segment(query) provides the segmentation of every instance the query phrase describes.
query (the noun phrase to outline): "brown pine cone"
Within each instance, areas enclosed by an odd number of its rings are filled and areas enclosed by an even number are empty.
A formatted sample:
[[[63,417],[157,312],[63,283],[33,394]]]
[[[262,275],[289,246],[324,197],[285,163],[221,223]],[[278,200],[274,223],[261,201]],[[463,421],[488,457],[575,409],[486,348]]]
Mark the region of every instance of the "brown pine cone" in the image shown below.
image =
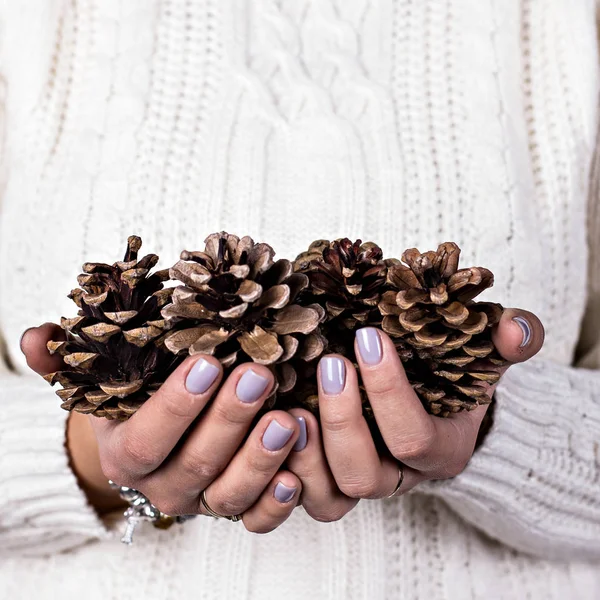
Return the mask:
[[[326,309],[326,323],[352,330],[367,323],[380,322],[381,318],[377,308],[386,279],[388,261],[383,261],[381,248],[372,242],[352,241],[347,238],[331,241],[317,240],[311,244],[308,250],[297,256],[294,262],[294,270],[308,275],[310,287],[303,295],[320,304]]]
[[[308,250],[298,255],[294,262],[294,269],[309,276],[309,287],[302,292],[300,299],[320,304],[325,308],[326,318],[320,329],[327,340],[326,353],[338,353],[347,357],[357,366],[354,350],[354,335],[356,329],[367,325],[381,327],[382,316],[378,308],[386,281],[387,269],[399,261],[392,259],[383,259],[381,247],[372,242],[352,241],[347,238],[332,240],[316,240],[309,246]],[[302,367],[302,381],[289,399],[289,406],[301,406],[310,410],[318,416],[318,393],[315,379],[317,363],[313,362]],[[359,382],[364,411],[374,435],[378,435],[367,396],[359,377]]]
[[[48,342],[48,351],[62,355],[65,365],[64,369],[44,376],[51,385],[57,382],[63,386],[56,393],[62,400],[62,408],[106,418],[124,420],[136,411],[176,367],[182,359],[169,352],[162,344],[168,324],[161,318],[160,310],[170,299],[172,289],[163,289],[163,282],[168,279],[168,270],[149,272],[158,262],[158,256],[150,253],[138,261],[137,256],[142,243],[139,237],[131,235],[123,261],[110,265],[102,263],[85,263],[77,281],[81,287],[73,290],[69,295],[80,309],[76,318],[61,318],[61,326],[66,332],[66,340]]]
[[[183,283],[174,289],[171,304],[163,308],[162,315],[174,329],[167,336],[165,344],[172,352],[207,353],[218,358],[224,367],[232,367],[240,363],[250,361],[271,366],[276,378],[276,387],[272,392],[285,393],[294,389],[297,377],[295,365],[316,360],[324,350],[326,341],[320,331],[319,324],[325,319],[325,310],[317,304],[300,305],[297,301],[298,294],[308,286],[308,278],[305,274],[293,272],[292,264],[286,259],[273,260],[275,252],[268,244],[256,243],[248,236],[241,238],[224,231],[207,236],[204,251],[182,252],[181,259],[171,270],[171,278]]]
[[[494,368],[506,364],[497,352],[491,339],[491,329],[500,319],[503,309],[499,304],[473,301],[475,297],[493,285],[493,275],[489,270],[478,267],[458,270],[460,250],[455,243],[444,243],[434,252],[421,253],[414,248],[403,253],[402,262],[388,268],[386,288],[378,307],[383,316],[382,327],[394,340],[410,381],[428,411],[436,415],[445,416],[464,409],[471,410],[490,401],[484,385],[496,383],[500,377]]]

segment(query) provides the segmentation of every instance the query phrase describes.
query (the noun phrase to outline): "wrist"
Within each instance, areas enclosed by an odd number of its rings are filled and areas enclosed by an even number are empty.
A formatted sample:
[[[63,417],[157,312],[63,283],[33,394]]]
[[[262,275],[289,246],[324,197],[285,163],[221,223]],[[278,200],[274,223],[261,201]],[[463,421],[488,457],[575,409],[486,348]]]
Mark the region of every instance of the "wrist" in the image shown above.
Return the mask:
[[[96,438],[87,415],[72,412],[67,419],[66,446],[69,458],[69,464],[78,481],[79,486],[86,495],[89,502],[100,515],[127,506],[119,496],[118,492],[111,487],[101,468]]]

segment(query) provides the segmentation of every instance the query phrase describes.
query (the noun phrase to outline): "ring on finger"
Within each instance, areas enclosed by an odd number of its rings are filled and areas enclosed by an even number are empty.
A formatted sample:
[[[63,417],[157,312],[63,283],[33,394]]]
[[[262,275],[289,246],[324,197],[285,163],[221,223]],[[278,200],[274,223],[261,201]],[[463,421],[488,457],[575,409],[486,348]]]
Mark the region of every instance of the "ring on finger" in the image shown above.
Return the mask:
[[[241,520],[242,516],[241,514],[235,515],[223,515],[218,513],[211,508],[208,503],[206,497],[206,490],[203,490],[200,499],[202,505],[206,511],[209,515],[215,518],[224,518],[233,522],[237,522]]]
[[[399,491],[402,485],[404,478],[404,468],[402,464],[403,463],[398,463],[399,476],[397,485],[396,486],[392,493],[387,496],[387,498],[391,498],[398,494]]]

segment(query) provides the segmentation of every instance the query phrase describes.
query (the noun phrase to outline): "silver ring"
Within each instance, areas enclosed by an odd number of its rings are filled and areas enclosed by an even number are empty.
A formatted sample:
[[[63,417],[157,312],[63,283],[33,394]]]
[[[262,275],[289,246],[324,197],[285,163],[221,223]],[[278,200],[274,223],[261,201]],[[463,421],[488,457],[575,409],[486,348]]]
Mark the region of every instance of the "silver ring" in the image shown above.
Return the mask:
[[[237,515],[223,515],[218,513],[211,508],[208,504],[206,497],[206,490],[203,490],[201,496],[201,503],[204,508],[209,515],[215,518],[224,518],[233,522],[237,522],[241,520],[242,516],[241,514]]]
[[[398,462],[399,476],[398,482],[392,493],[387,496],[387,498],[391,498],[395,496],[399,491],[404,479],[404,468],[402,464]]]

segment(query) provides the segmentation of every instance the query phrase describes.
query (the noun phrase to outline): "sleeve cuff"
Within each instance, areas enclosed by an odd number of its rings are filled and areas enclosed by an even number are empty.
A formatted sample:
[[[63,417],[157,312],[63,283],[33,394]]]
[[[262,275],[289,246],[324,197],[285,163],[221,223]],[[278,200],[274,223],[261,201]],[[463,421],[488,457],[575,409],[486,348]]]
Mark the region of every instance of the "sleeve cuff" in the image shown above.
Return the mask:
[[[453,479],[427,482],[418,489],[444,499],[458,514],[492,537],[523,551],[550,558],[600,558],[600,372],[561,366],[538,359],[526,363],[512,366],[503,377],[496,391],[496,403],[493,427],[463,472]]]

